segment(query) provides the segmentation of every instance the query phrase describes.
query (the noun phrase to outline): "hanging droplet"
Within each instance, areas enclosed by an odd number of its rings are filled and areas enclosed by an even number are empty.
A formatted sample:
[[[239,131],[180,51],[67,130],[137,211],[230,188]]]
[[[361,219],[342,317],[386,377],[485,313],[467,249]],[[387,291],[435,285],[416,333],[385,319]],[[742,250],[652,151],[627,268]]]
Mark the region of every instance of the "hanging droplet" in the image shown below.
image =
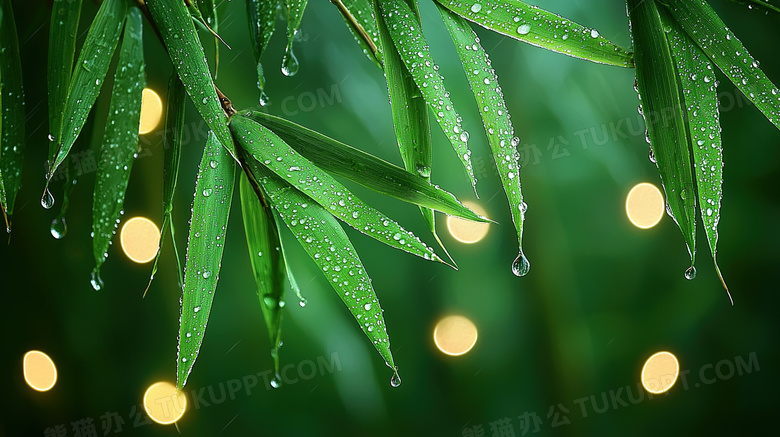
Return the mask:
[[[275,376],[271,379],[270,383],[271,387],[275,389],[280,388],[282,384],[280,375],[279,374],[275,374]]]
[[[689,266],[691,267],[687,268],[684,274],[687,280],[691,280],[695,278],[697,273],[697,272],[694,266]]]
[[[530,263],[522,251],[520,251],[518,255],[512,263],[511,267],[514,275],[520,277],[525,276],[529,272],[530,268]]]
[[[306,307],[307,304],[307,300],[306,299],[301,297],[299,303],[300,306],[302,307]]]
[[[390,383],[392,387],[396,388],[400,386],[402,381],[398,373],[398,367],[396,366],[393,370],[393,375],[391,379]]]
[[[91,273],[91,278],[90,282],[92,286],[95,291],[98,291],[102,289],[104,284],[102,278],[100,277],[100,273],[99,268],[96,267]]]
[[[59,215],[51,221],[50,230],[52,236],[56,239],[60,239],[64,238],[67,232],[67,224],[64,215]]]
[[[41,205],[44,209],[48,209],[47,210],[52,208],[55,202],[54,198],[47,186],[45,189],[41,199]]]
[[[282,66],[281,70],[284,75],[289,77],[294,75],[298,72],[299,68],[299,64],[297,59],[293,53],[292,42],[290,42],[287,47],[285,54],[282,60]]]
[[[270,99],[268,95],[265,92],[263,88],[259,88],[259,95],[258,104],[262,107],[266,106],[270,104]]]

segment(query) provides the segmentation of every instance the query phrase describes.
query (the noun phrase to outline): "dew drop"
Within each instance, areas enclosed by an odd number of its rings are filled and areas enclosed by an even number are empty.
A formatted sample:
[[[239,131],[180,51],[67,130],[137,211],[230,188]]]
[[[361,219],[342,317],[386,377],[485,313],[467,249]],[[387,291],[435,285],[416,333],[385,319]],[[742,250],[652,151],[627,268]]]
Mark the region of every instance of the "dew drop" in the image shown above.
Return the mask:
[[[517,29],[517,33],[521,35],[525,35],[529,33],[530,31],[530,25],[526,24],[522,24],[524,25],[520,25]]]
[[[49,191],[48,187],[46,187],[42,197],[41,200],[41,205],[44,209],[48,209],[47,210],[52,208],[55,202],[54,198],[50,191]]]
[[[511,267],[514,275],[520,277],[525,276],[529,272],[530,268],[530,263],[522,251],[521,251],[512,263]]]
[[[591,30],[590,35],[592,38],[596,38],[599,37],[600,34],[599,33],[596,29],[592,29],[594,30]]]
[[[285,54],[282,60],[282,65],[281,70],[284,75],[289,77],[294,75],[298,72],[299,68],[299,63],[293,51],[291,42],[287,47]]]
[[[684,275],[687,280],[691,280],[695,278],[697,273],[697,272],[694,266],[690,266],[690,267],[686,269]]]
[[[393,375],[391,379],[390,383],[393,388],[396,388],[400,386],[402,381],[398,373],[398,370],[397,365],[393,370]]]
[[[281,377],[277,374],[271,379],[270,383],[271,387],[275,389],[280,388],[282,384],[281,379]]]
[[[477,13],[481,11],[482,7],[483,6],[479,3],[474,3],[476,4],[472,5],[471,10],[473,13]]]
[[[90,283],[92,287],[95,291],[98,291],[102,289],[104,284],[102,279],[100,276],[99,268],[96,267],[96,268],[92,270]]]
[[[64,215],[59,215],[52,220],[50,227],[50,232],[53,237],[58,240],[64,238],[67,233],[67,224]]]

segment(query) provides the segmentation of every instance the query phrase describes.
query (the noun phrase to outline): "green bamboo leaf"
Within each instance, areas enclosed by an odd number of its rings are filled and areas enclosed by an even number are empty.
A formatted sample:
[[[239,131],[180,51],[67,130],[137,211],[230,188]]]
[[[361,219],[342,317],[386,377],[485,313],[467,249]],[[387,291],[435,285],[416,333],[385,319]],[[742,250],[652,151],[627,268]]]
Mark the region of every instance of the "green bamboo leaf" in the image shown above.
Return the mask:
[[[253,159],[250,164],[260,184],[266,192],[273,207],[304,249],[314,261],[358,323],[365,334],[394,373],[390,383],[396,388],[401,382],[391,353],[388,335],[380,304],[367,273],[349,239],[337,221],[327,209],[317,204],[282,178],[261,165]]]
[[[199,352],[204,336],[218,280],[235,181],[235,162],[220,143],[214,134],[210,133],[200,162],[192,210],[191,224],[189,232],[181,310],[177,357],[177,386],[180,391],[185,385]]]
[[[10,224],[7,217],[5,209],[5,204],[7,200],[3,179],[2,170],[2,165],[0,165],[0,212],[3,216],[4,222],[6,226],[6,232],[10,234]],[[2,138],[2,114],[3,110],[2,101],[2,93],[0,90],[0,138]],[[2,21],[2,4],[0,4],[0,24]],[[2,148],[0,145],[0,162],[2,162]],[[0,69],[0,84],[2,84],[2,69]]]
[[[240,114],[232,118],[230,126],[238,142],[252,157],[310,197],[315,202],[326,208],[329,212],[358,231],[390,246],[432,261],[444,262],[434,252],[417,237],[383,214],[363,202],[329,174],[314,165],[298,153],[271,131],[260,124]]]
[[[373,7],[372,6],[372,0],[330,0],[338,9],[356,40],[363,50],[364,54],[381,68],[383,63],[383,55]]]
[[[53,139],[57,142],[56,153],[49,155],[49,170],[47,174],[47,186],[41,201],[43,208],[50,209],[55,201],[48,190],[48,184],[59,166],[64,161],[81,131],[103,83],[120,36],[127,10],[127,0],[107,0],[102,3],[90,28],[78,58],[70,83],[62,117],[60,136]]]
[[[666,198],[667,212],[681,230],[691,258],[691,265],[686,272],[686,277],[691,278],[695,275],[695,222],[696,204],[688,135],[683,114],[684,106],[676,69],[658,7],[654,1],[628,0],[627,4],[635,53],[637,86],[640,94],[641,107],[647,126],[652,155],[659,171]]]
[[[242,214],[250,262],[255,278],[256,290],[268,332],[271,346],[271,355],[274,362],[275,378],[274,385],[278,386],[281,382],[279,375],[279,349],[281,341],[281,312],[284,305],[283,297],[284,289],[284,278],[287,272],[287,268],[280,241],[279,232],[272,212],[263,193],[259,189],[255,191],[247,176],[243,175],[240,181],[240,193]]]
[[[765,0],[732,0],[733,2],[748,6],[749,9],[756,9],[761,10],[766,12],[771,11],[776,13],[780,13],[780,7],[771,4]]]
[[[3,186],[0,201],[6,221],[6,228],[10,233],[11,218],[14,208],[15,201],[21,184],[21,175],[23,160],[23,153],[25,146],[25,116],[23,78],[20,60],[17,32],[12,6],[10,0],[4,0],[3,15],[0,22],[0,67],[2,79],[2,130],[0,152],[0,172]]]
[[[712,64],[706,56],[686,34],[668,17],[668,13],[664,12],[662,18],[666,27],[673,29],[669,33],[672,52],[677,64],[680,81],[682,88],[688,129],[695,170],[699,208],[705,233],[707,237],[716,271],[730,299],[732,299],[717,263],[717,254],[718,226],[722,196],[723,162],[717,92],[717,82]]]
[[[172,217],[173,203],[179,170],[185,112],[185,93],[183,85],[174,70],[169,80],[166,108],[164,147],[163,182],[163,223],[161,227],[161,234],[160,241],[151,272],[149,282],[145,291],[144,297],[157,272],[158,264],[167,230],[170,228],[171,238],[175,256],[180,288],[183,284],[183,275],[179,253],[176,243],[174,226]]]
[[[669,7],[672,16],[681,27],[702,50],[718,67],[754,104],[776,127],[780,130],[780,90],[767,77],[759,67],[759,62],[749,54],[747,50],[707,3],[701,0],[663,0]]]
[[[518,257],[512,262],[512,272],[518,276],[524,276],[528,272],[530,265],[522,250],[522,242],[523,224],[526,207],[521,190],[518,145],[520,140],[515,137],[508,110],[497,77],[487,54],[479,42],[479,39],[464,19],[439,5],[442,17],[454,43],[469,83],[475,97],[495,163],[508,201],[513,222],[515,226],[519,250]]]
[[[242,114],[267,127],[299,153],[318,167],[334,175],[343,177],[371,189],[403,201],[466,219],[482,222],[490,221],[463,206],[453,195],[430,184],[427,180],[374,156],[287,120],[261,112],[247,112]]]
[[[218,30],[218,26],[216,4],[215,0],[198,0],[191,4],[198,10],[208,27],[216,31]]]
[[[281,70],[284,75],[288,76],[292,76],[296,74],[299,68],[299,63],[294,53],[294,39],[300,26],[305,9],[307,4],[307,0],[283,0],[287,18],[287,44],[282,62],[282,66]]]
[[[227,124],[227,117],[223,109],[208,67],[204,53],[193,24],[184,2],[163,0],[148,0],[146,4],[159,30],[172,62],[187,92],[201,116],[229,153],[235,157],[235,151]]]
[[[274,32],[276,16],[279,5],[279,0],[247,0],[246,3],[248,20],[253,49],[255,57],[257,73],[257,85],[260,93],[259,100],[259,105],[264,106],[269,103],[269,99],[264,90],[265,86],[265,79],[261,59],[264,52]]]
[[[447,91],[444,86],[443,79],[434,63],[427,43],[420,27],[416,20],[412,18],[416,15],[405,0],[394,0],[382,1],[374,0],[378,11],[377,20],[384,22],[379,24],[379,28],[386,27],[397,50],[406,67],[410,71],[428,106],[433,112],[436,120],[451,143],[463,165],[476,192],[476,180],[474,176],[471,161],[471,152],[468,148],[467,141],[470,134],[462,128],[461,118],[456,111]]]
[[[92,272],[91,284],[96,291],[102,288],[100,269],[108,255],[107,250],[122,213],[125,194],[134,158],[137,151],[142,93],[145,84],[142,29],[143,25],[142,16],[139,8],[131,7],[128,12],[119,57],[118,66],[114,80],[108,117],[98,162],[93,202],[93,249],[96,265]]]
[[[75,46],[82,3],[82,0],[54,0],[52,8],[47,71],[48,75],[48,91],[50,138],[59,138],[63,111],[67,98],[72,73],[75,54]],[[49,141],[49,153],[52,157],[56,153],[57,141]]]
[[[574,57],[599,63],[632,68],[634,65],[631,53],[600,35],[597,30],[585,27],[556,14],[518,0],[481,0],[473,1],[449,0],[435,0],[441,5],[459,15],[485,28],[517,40],[542,48]]]

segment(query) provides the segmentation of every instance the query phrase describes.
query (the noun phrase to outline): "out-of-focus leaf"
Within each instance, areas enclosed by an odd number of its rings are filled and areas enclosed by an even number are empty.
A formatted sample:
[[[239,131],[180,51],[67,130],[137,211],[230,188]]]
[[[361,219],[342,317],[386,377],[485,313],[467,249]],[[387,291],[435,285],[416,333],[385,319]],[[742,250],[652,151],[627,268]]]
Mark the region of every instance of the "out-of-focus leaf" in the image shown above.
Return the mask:
[[[669,39],[672,52],[677,64],[678,74],[682,88],[691,148],[694,162],[699,208],[705,233],[707,237],[716,271],[731,299],[730,295],[717,263],[718,224],[720,217],[720,209],[722,196],[723,162],[719,117],[716,79],[712,64],[706,56],[686,34],[668,17],[668,13],[664,11],[662,18],[666,27],[672,29]]]
[[[210,132],[199,167],[194,197],[188,242],[181,309],[177,361],[177,386],[180,391],[185,385],[199,352],[205,333],[219,275],[229,215],[235,182],[235,171],[236,163],[217,139],[214,134]]]
[[[686,278],[695,276],[695,223],[696,203],[688,134],[683,114],[684,106],[676,69],[658,7],[654,1],[628,0],[627,4],[635,53],[637,86],[640,94],[641,107],[647,126],[653,156],[659,171],[666,198],[667,211],[682,232],[691,258],[691,266],[686,272]]]
[[[53,0],[50,30],[47,73],[50,135],[50,139],[59,138],[63,111],[67,97],[73,66],[75,54],[75,47],[82,2],[81,0]],[[50,141],[49,153],[52,157],[56,153],[57,141]]]
[[[292,122],[272,115],[260,112],[247,112],[243,114],[268,128],[304,157],[321,169],[335,175],[343,177],[376,191],[407,202],[470,220],[485,222],[489,221],[463,206],[453,195],[430,184],[427,180],[374,156]]]
[[[10,231],[11,217],[13,213],[15,200],[21,184],[21,176],[25,143],[25,116],[23,79],[19,53],[19,47],[14,16],[10,0],[4,0],[4,11],[0,24],[0,67],[2,79],[2,115],[2,125],[0,153],[0,172],[2,183],[0,194],[0,203],[3,209],[3,215],[7,216],[6,229]]]
[[[127,0],[105,0],[101,5],[91,26],[79,55],[69,86],[67,99],[62,113],[61,134],[55,140],[57,144],[56,153],[49,156],[49,170],[47,176],[49,182],[58,166],[64,161],[81,131],[103,83],[119,39],[127,11]],[[42,205],[48,210],[53,204],[53,200],[47,188],[42,199]]]
[[[747,5],[749,9],[755,9],[767,12],[770,11],[777,13],[780,13],[780,7],[771,4],[765,0],[732,0],[733,2],[745,5]]]
[[[314,261],[358,323],[365,334],[394,373],[391,383],[394,387],[400,385],[400,381],[390,348],[389,340],[380,304],[365,269],[349,239],[337,221],[327,209],[317,204],[286,181],[256,161],[250,163],[260,184],[266,192],[273,207],[304,249]]]
[[[269,99],[264,90],[265,84],[265,79],[261,59],[264,51],[274,32],[276,16],[279,5],[279,0],[246,0],[247,14],[253,50],[255,57],[257,73],[257,85],[260,93],[259,102],[262,107],[269,103]]]
[[[405,0],[391,0],[381,1],[375,0],[378,12],[377,19],[384,22],[378,26],[386,28],[404,64],[411,74],[421,93],[443,131],[450,141],[465,169],[476,192],[476,180],[474,176],[471,161],[471,152],[468,148],[467,142],[469,135],[461,126],[461,118],[456,111],[447,91],[444,86],[443,79],[435,65],[420,25],[414,18],[415,14]]]
[[[176,245],[175,233],[172,215],[174,194],[178,178],[184,124],[185,108],[185,93],[184,88],[175,71],[174,71],[169,80],[166,108],[164,148],[163,183],[163,223],[161,227],[161,234],[160,241],[145,294],[155,276],[167,229],[170,228],[171,238],[175,256],[180,288],[183,284],[183,274],[178,249]]]
[[[522,250],[523,221],[526,208],[521,190],[518,145],[520,140],[515,137],[508,110],[497,77],[487,54],[479,42],[479,39],[464,19],[444,7],[439,6],[442,17],[454,43],[476,101],[492,153],[510,208],[511,215],[515,226],[519,250],[518,257],[512,262],[512,272],[518,276],[524,276],[528,272],[530,265]]]
[[[526,43],[570,56],[595,62],[624,67],[634,67],[631,53],[600,35],[597,30],[580,25],[556,14],[518,0],[481,0],[477,2],[469,2],[458,0],[435,0],[441,5],[459,15],[485,28]]]
[[[143,25],[142,16],[138,8],[132,7],[128,12],[112,91],[108,117],[98,162],[93,202],[93,249],[96,265],[92,273],[92,285],[95,290],[101,290],[100,268],[108,255],[107,250],[120,218],[134,157],[137,151],[142,93],[145,84],[142,29]]]
[[[299,68],[299,63],[293,51],[294,38],[298,31],[307,4],[307,0],[284,0],[283,3],[285,8],[287,19],[287,44],[284,57],[283,56],[281,72],[287,76],[292,76],[296,74]]]
[[[339,10],[353,35],[363,50],[364,54],[381,68],[383,61],[383,52],[372,6],[372,0],[330,0]]]
[[[413,234],[377,210],[371,207],[355,196],[331,175],[312,164],[266,127],[240,114],[232,118],[230,126],[238,142],[253,158],[328,210],[332,214],[358,231],[390,246],[429,260],[443,262],[434,251]]]
[[[242,175],[240,182],[240,193],[242,214],[250,262],[254,274],[256,289],[268,332],[271,348],[271,355],[274,362],[275,377],[275,385],[280,384],[279,369],[279,348],[281,340],[281,311],[283,307],[284,278],[287,272],[285,260],[281,248],[279,233],[273,214],[261,190],[255,191],[246,175]]]
[[[208,26],[215,31],[218,31],[218,27],[216,4],[215,0],[198,0],[192,4],[197,6],[197,8]]]
[[[182,82],[194,105],[206,123],[229,153],[235,158],[235,153],[230,132],[227,126],[227,118],[217,94],[206,60],[204,52],[197,35],[190,15],[183,2],[163,0],[148,0],[146,4],[159,30],[172,62]]]
[[[709,5],[704,0],[661,0],[662,3],[668,4],[672,17],[700,48],[776,127],[780,130],[780,90],[767,77],[759,67],[759,62],[751,56],[739,40],[728,28]]]

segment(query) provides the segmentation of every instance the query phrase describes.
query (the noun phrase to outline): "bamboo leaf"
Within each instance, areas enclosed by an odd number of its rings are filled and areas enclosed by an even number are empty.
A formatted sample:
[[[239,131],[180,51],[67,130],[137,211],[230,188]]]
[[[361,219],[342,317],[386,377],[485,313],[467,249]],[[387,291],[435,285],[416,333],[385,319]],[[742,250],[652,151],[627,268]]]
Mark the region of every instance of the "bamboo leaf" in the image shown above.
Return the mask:
[[[363,50],[364,54],[381,68],[383,63],[383,55],[373,7],[372,6],[372,0],[330,0],[338,9],[356,40]]]
[[[401,383],[392,355],[381,307],[368,275],[348,237],[337,221],[327,209],[317,204],[282,178],[261,165],[256,161],[250,164],[263,188],[266,192],[273,207],[304,249],[314,261],[358,323],[365,334],[394,373],[391,384],[396,387]]]
[[[220,144],[215,135],[210,133],[200,162],[192,210],[191,224],[189,232],[181,310],[177,360],[177,386],[180,391],[185,385],[199,352],[204,336],[219,275],[235,179],[235,162]]]
[[[118,41],[127,11],[127,0],[107,0],[102,3],[90,28],[78,58],[68,90],[68,95],[62,115],[61,134],[56,140],[57,144],[56,153],[49,156],[49,170],[47,176],[47,186],[55,171],[68,155],[76,139],[80,133],[91,109],[94,104],[106,75]],[[42,199],[42,206],[48,210],[53,204],[53,199],[47,188]]]
[[[707,3],[701,0],[663,0],[662,3],[668,4],[672,16],[681,27],[712,61],[754,104],[776,127],[780,130],[780,91],[767,77],[759,67],[759,62],[749,54],[747,50]]]
[[[269,336],[271,347],[271,355],[274,362],[275,377],[275,385],[280,384],[279,369],[279,348],[281,340],[281,312],[284,305],[283,297],[284,289],[284,278],[287,272],[287,268],[280,241],[279,232],[272,212],[263,193],[259,190],[255,191],[246,175],[242,175],[240,182],[240,193],[242,214],[250,262],[254,275],[257,293]]]
[[[627,4],[635,53],[637,84],[641,102],[641,107],[647,126],[653,156],[660,174],[667,205],[667,212],[681,230],[691,258],[691,266],[686,272],[686,278],[695,276],[695,222],[696,204],[688,135],[683,114],[684,105],[676,70],[658,7],[654,1],[628,0]]]
[[[716,271],[731,300],[731,297],[717,263],[718,226],[722,196],[723,160],[718,107],[717,82],[712,64],[706,56],[670,17],[665,19],[665,27],[673,29],[669,33],[672,52],[677,64],[678,74],[682,88],[696,180],[699,208],[705,233],[707,237]],[[668,17],[668,13],[663,13],[662,18]]]
[[[479,39],[464,19],[439,5],[439,10],[454,43],[477,104],[491,150],[509,206],[517,237],[519,254],[512,264],[512,272],[518,276],[524,276],[528,272],[530,265],[522,250],[522,242],[523,224],[526,207],[521,190],[518,145],[520,140],[515,137],[508,110],[497,77],[487,54],[479,42]]]
[[[229,153],[235,157],[235,151],[227,124],[227,118],[219,99],[208,67],[203,49],[198,38],[191,18],[183,2],[179,1],[157,0],[149,0],[146,4],[159,30],[172,62],[186,90],[198,112]]]
[[[95,290],[101,290],[100,268],[108,255],[107,250],[121,215],[126,191],[134,158],[137,151],[142,93],[145,84],[144,73],[143,40],[142,33],[143,26],[142,17],[139,9],[134,7],[128,11],[120,52],[117,71],[115,75],[105,132],[98,162],[93,202],[93,249],[96,265],[92,273],[91,284]]]
[[[763,11],[767,14],[769,10],[776,13],[780,13],[780,7],[773,5],[765,0],[732,0],[733,2],[745,5],[747,5],[749,9],[755,9]]]
[[[307,0],[284,0],[283,3],[284,4],[287,18],[287,44],[284,56],[282,62],[282,73],[287,76],[292,76],[296,74],[299,68],[299,63],[294,53],[294,39],[300,26],[305,9],[307,4]]]
[[[248,22],[252,41],[252,47],[254,52],[257,72],[257,85],[260,93],[259,100],[260,105],[264,106],[269,103],[269,99],[264,90],[265,86],[265,79],[261,59],[264,52],[274,32],[276,16],[279,5],[279,0],[246,0]]]
[[[406,202],[437,210],[444,213],[475,221],[485,222],[489,221],[465,207],[451,194],[431,184],[426,180],[403,169],[367,153],[287,120],[261,112],[249,112],[242,114],[267,127],[309,161],[326,172],[343,177],[376,191]]]
[[[556,14],[518,0],[480,0],[476,2],[469,2],[458,0],[435,0],[441,5],[459,15],[487,29],[526,43],[570,56],[594,62],[630,68],[634,66],[631,53],[600,35],[597,30],[585,27]]]
[[[363,202],[329,174],[315,166],[305,158],[300,155],[270,130],[254,121],[239,114],[232,118],[230,126],[238,142],[253,158],[311,198],[315,202],[324,207],[332,214],[358,231],[390,246],[430,260],[443,262],[434,252],[417,237],[383,214]]]
[[[151,272],[149,283],[144,294],[146,294],[157,271],[158,264],[167,230],[170,228],[171,238],[177,265],[177,270],[180,288],[183,284],[183,275],[179,253],[176,243],[174,226],[172,217],[173,203],[178,177],[180,163],[185,111],[185,93],[184,88],[175,71],[174,71],[169,80],[166,108],[165,126],[163,176],[163,220],[160,241]]]
[[[416,16],[405,0],[394,0],[382,1],[374,0],[378,10],[377,21],[382,20],[378,27],[386,27],[393,42],[406,68],[410,71],[428,106],[434,114],[435,119],[451,143],[463,165],[476,192],[476,180],[473,173],[471,161],[471,152],[468,148],[467,142],[469,135],[462,127],[461,118],[455,110],[444,85],[442,76],[438,72],[438,68],[434,63],[427,43],[420,27],[416,20],[409,18]]]
[[[202,16],[208,26],[212,29],[216,31],[218,27],[217,17],[216,2],[213,0],[198,0],[192,3]]]
[[[50,138],[56,139],[61,136],[61,128],[63,109],[66,102],[72,73],[75,54],[75,47],[82,4],[82,0],[54,0],[52,9],[47,70],[48,74],[48,91]],[[50,141],[49,153],[52,157],[56,153],[57,141]]]
[[[0,67],[2,79],[2,131],[0,151],[0,173],[2,177],[2,190],[0,200],[6,220],[6,228],[9,232],[16,198],[21,185],[21,176],[25,143],[25,114],[23,81],[16,27],[12,6],[10,0],[4,0],[4,12],[0,22],[0,47]]]

